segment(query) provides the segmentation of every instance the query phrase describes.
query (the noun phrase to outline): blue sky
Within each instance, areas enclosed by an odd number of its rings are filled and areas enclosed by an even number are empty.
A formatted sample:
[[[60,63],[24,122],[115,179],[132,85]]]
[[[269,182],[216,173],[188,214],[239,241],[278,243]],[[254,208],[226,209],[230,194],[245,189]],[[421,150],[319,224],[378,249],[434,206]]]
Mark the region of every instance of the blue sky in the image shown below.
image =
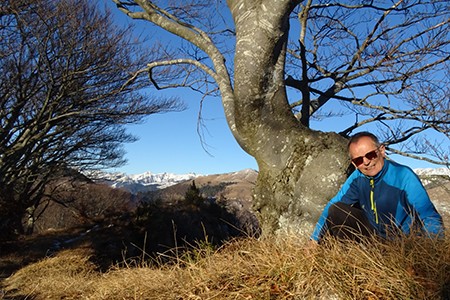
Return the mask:
[[[149,88],[149,92],[156,96],[167,95],[178,95],[190,108],[181,112],[150,115],[143,124],[128,126],[128,131],[139,138],[137,142],[124,145],[128,162],[125,166],[107,171],[129,174],[139,174],[150,171],[156,174],[166,172],[181,174],[192,172],[199,174],[218,174],[237,171],[249,168],[258,169],[255,160],[241,149],[234,139],[226,123],[220,98],[209,97],[204,100],[202,113],[206,126],[204,137],[209,154],[203,148],[197,132],[197,122],[201,95],[193,92],[188,89],[176,89],[160,91]],[[355,121],[353,116],[337,118],[332,118],[319,122],[312,122],[312,129],[327,131],[332,129],[341,130]],[[394,155],[390,157],[397,161],[408,165],[413,168],[440,167],[431,164]],[[99,3],[104,4],[111,8],[115,18],[123,23],[134,22],[120,13],[110,0],[100,0]],[[139,27],[146,26],[146,22],[138,21]],[[162,39],[170,39],[169,34],[163,34]]]
[[[156,174],[166,172],[178,174],[193,172],[197,174],[219,174],[238,171],[248,168],[258,169],[256,162],[253,157],[242,150],[234,139],[227,125],[220,98],[209,97],[204,100],[202,112],[207,131],[204,132],[204,139],[208,153],[203,149],[201,140],[197,132],[197,124],[201,95],[186,88],[157,91],[152,87],[150,82],[148,92],[158,97],[162,95],[178,95],[188,106],[187,110],[180,112],[150,115],[145,123],[126,127],[128,132],[140,138],[137,142],[123,145],[126,152],[125,158],[129,161],[123,167],[107,170],[111,172],[121,172],[127,174],[139,174],[149,171]],[[171,34],[159,30],[143,21],[134,21],[127,17],[117,9],[111,0],[98,0],[101,8],[104,4],[111,9],[114,18],[121,24],[138,22],[137,30],[146,33],[150,32],[162,40],[169,40],[173,43],[176,39],[171,40]]]
[[[247,168],[257,169],[257,164],[253,158],[242,150],[234,139],[226,123],[220,98],[209,98],[204,103],[202,112],[207,131],[204,132],[204,139],[207,144],[206,148],[209,154],[202,148],[202,143],[197,132],[197,122],[199,110],[200,95],[185,89],[177,90],[189,107],[186,111],[161,114],[156,114],[149,116],[144,124],[128,126],[128,131],[140,138],[137,142],[125,145],[126,155],[128,165],[112,170],[129,174],[139,174],[148,171],[156,173],[168,172],[178,174],[193,172],[199,174],[218,174],[237,171]]]
[[[139,137],[139,141],[125,145],[127,165],[110,171],[121,172],[127,174],[139,174],[149,171],[156,174],[166,172],[180,174],[192,172],[205,175],[210,174],[218,174],[238,171],[247,168],[258,169],[256,161],[239,147],[228,128],[220,107],[216,108],[214,115],[215,119],[206,122],[208,127],[209,135],[206,136],[206,141],[210,146],[208,150],[210,154],[206,153],[202,147],[200,139],[197,133],[197,125],[198,107],[192,105],[189,109],[183,112],[153,115],[148,118],[146,123],[128,127],[129,132]],[[431,164],[394,155],[390,157],[397,161],[408,165],[413,168],[440,167]],[[334,122],[339,122],[339,119],[334,119]],[[197,100],[191,99],[193,104]]]
[[[209,155],[202,147],[202,143],[197,132],[197,122],[199,111],[200,95],[185,89],[178,89],[168,93],[177,94],[190,106],[187,110],[180,112],[160,114],[155,114],[148,117],[145,123],[128,127],[129,132],[139,137],[139,141],[125,145],[127,165],[110,171],[128,174],[139,174],[149,171],[156,174],[166,172],[178,174],[193,172],[197,174],[219,174],[238,171],[248,168],[258,169],[256,162],[253,157],[242,150],[234,139],[226,123],[220,98],[208,98],[204,101],[202,114],[208,131],[203,135],[208,146]],[[354,121],[353,116],[338,118],[332,118],[319,122],[312,122],[313,129],[328,131],[333,128],[342,129]],[[401,163],[406,164],[413,168],[440,167],[428,163],[402,157],[398,155],[392,155],[391,158]],[[159,91],[152,91],[153,94],[158,95]]]

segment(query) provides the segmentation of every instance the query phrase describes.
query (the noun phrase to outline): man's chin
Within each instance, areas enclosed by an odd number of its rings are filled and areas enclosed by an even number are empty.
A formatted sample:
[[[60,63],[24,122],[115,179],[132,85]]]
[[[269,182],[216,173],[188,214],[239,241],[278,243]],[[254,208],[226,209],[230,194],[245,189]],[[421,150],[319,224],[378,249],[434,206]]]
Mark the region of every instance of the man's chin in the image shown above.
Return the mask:
[[[371,168],[369,169],[365,169],[361,171],[363,174],[367,176],[372,177],[376,175],[376,171],[375,168]]]

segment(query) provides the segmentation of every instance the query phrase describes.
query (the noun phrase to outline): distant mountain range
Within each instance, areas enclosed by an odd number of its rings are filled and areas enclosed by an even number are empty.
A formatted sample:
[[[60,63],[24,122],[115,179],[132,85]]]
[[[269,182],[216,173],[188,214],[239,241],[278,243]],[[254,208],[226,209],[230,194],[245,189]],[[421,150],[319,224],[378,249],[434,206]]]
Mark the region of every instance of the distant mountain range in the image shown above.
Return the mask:
[[[173,185],[189,180],[204,176],[204,175],[191,172],[186,174],[177,175],[173,173],[163,172],[165,173],[155,174],[149,171],[141,174],[132,175],[128,175],[119,172],[113,173],[98,171],[91,172],[86,172],[85,175],[93,180],[107,183],[116,189],[122,187],[133,193],[149,191],[166,188]]]
[[[162,189],[175,185],[182,182],[187,181],[201,177],[204,177],[205,175],[192,172],[178,175],[173,173],[164,172],[164,173],[155,174],[149,171],[141,174],[136,174],[128,175],[119,172],[111,173],[99,171],[95,171],[84,174],[93,180],[105,182],[111,185],[112,187],[117,188],[123,187],[129,190],[144,191]],[[419,175],[423,175],[427,176],[432,175],[446,175],[450,176],[450,170],[446,168],[438,168],[436,169],[430,168],[424,169],[414,169],[414,172]],[[223,175],[244,172],[248,172],[252,171],[257,173],[257,171],[250,169],[246,169],[241,171],[223,174]]]
[[[164,173],[155,174],[149,171],[141,174],[129,175],[121,173],[110,173],[98,171],[86,173],[85,175],[94,180],[108,183],[115,188],[123,187],[133,193],[140,192],[151,191],[160,189],[164,189],[182,182],[189,181],[193,179],[197,179],[201,177],[205,177],[205,175],[192,172],[185,174],[178,175],[173,173],[164,172]],[[450,175],[450,170],[447,168],[439,168],[435,169],[429,168],[424,169],[414,169],[414,172],[419,175],[427,176],[432,175]],[[252,169],[247,169],[236,172],[214,175],[206,175],[206,177],[212,176],[240,174],[242,178],[242,173],[257,174],[257,171]],[[226,180],[232,181],[230,178]]]
[[[111,173],[99,171],[89,172],[83,174],[94,181],[107,183],[113,187],[118,188],[122,187],[133,193],[160,190],[176,185],[180,183],[190,181],[194,179],[205,179],[203,180],[199,180],[198,184],[202,185],[203,181],[214,182],[218,185],[220,181],[225,182],[239,182],[250,177],[252,182],[256,183],[257,171],[252,169],[245,169],[241,171],[223,174],[209,175],[198,174],[191,172],[186,174],[176,175],[178,174],[163,172],[165,173],[155,174],[149,171],[141,174],[132,175],[128,175],[121,173]]]
[[[418,175],[445,175],[450,176],[450,169],[448,168],[443,167],[441,168],[429,168],[421,169],[423,168],[414,169],[414,172]]]
[[[226,186],[214,197],[223,197],[235,202],[234,205],[243,210],[250,210],[252,199],[252,190],[256,183],[258,171],[251,169],[245,169],[240,171],[222,174],[210,175],[206,175],[191,173],[178,175],[171,173],[166,173],[154,174],[150,172],[134,175],[126,175],[121,173],[92,172],[84,175],[94,180],[105,182],[116,188],[122,187],[133,193],[142,192],[156,193],[157,196],[165,199],[180,199],[184,196],[187,189],[194,179],[197,187],[201,189],[205,187],[217,187],[226,182]],[[450,170],[446,168],[438,168],[436,169],[429,168],[425,169],[414,169],[414,172],[420,176],[425,187],[432,201],[438,210],[444,217],[447,224],[450,224],[450,196],[449,192],[450,186],[448,179],[442,178],[432,179],[428,176],[437,175],[445,175],[450,176]]]

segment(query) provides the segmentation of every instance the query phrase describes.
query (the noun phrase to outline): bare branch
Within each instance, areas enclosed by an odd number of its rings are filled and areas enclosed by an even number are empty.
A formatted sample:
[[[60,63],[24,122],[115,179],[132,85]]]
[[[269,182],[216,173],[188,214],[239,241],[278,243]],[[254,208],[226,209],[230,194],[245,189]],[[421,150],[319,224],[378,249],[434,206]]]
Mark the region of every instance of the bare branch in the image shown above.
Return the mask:
[[[448,166],[449,164],[448,162],[444,162],[437,160],[433,160],[426,157],[421,156],[408,153],[400,151],[390,147],[386,147],[386,150],[393,152],[393,153],[401,155],[407,157],[413,158],[419,160],[425,161],[438,165],[443,165]]]

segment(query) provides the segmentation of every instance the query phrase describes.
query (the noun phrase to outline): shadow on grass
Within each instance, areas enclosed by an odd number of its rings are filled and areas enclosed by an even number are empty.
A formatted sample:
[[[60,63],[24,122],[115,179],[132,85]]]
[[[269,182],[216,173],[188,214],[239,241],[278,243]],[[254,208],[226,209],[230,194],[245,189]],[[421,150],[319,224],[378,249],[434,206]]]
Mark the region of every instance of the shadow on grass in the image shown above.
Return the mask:
[[[0,244],[0,279],[8,277],[19,269],[44,258],[53,256],[63,250],[84,248],[92,251],[90,258],[93,263],[98,266],[100,272],[104,272],[114,265],[120,264],[136,258],[147,263],[153,263],[160,254],[177,248],[180,252],[187,251],[199,241],[205,241],[219,247],[226,241],[232,238],[247,234],[255,235],[260,231],[255,216],[237,216],[220,205],[206,202],[199,206],[187,205],[171,206],[156,202],[142,204],[135,212],[100,222],[87,224],[83,226],[58,230],[50,230],[34,236],[21,236],[15,240],[5,241]]]

